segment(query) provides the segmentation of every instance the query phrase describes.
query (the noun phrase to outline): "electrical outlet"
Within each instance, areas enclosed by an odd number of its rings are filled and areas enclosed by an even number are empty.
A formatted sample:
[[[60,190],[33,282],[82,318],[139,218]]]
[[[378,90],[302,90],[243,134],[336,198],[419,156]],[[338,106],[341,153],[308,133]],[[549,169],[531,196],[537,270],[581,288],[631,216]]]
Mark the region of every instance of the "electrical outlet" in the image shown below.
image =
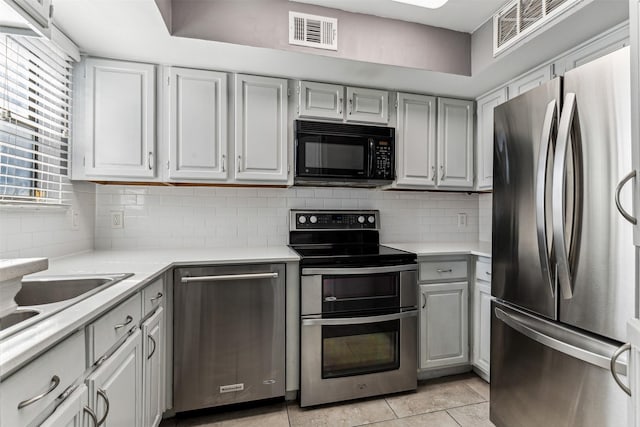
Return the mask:
[[[458,226],[458,228],[463,228],[467,226],[467,214],[465,213],[458,213],[457,217],[458,221],[457,220]]]
[[[112,211],[110,216],[111,220],[111,228],[117,229],[125,227],[123,226],[124,218],[123,211]]]
[[[76,210],[72,209],[70,210],[71,222],[71,226],[72,230],[78,230],[79,228],[80,223],[79,214]]]

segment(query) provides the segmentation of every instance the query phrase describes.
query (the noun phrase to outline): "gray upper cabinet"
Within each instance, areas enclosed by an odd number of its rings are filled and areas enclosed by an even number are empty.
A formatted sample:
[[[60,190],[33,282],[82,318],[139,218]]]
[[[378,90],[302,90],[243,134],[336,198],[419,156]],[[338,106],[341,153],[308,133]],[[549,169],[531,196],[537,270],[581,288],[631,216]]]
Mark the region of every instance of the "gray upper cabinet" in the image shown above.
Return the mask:
[[[389,92],[373,89],[349,87],[331,84],[300,81],[297,88],[298,102],[297,118],[310,118],[324,120],[334,120],[350,122],[381,124],[389,124]],[[344,98],[346,90],[346,101]]]
[[[192,180],[225,181],[228,175],[227,154],[227,79],[226,73],[178,68],[169,69],[168,86],[169,109],[168,128],[169,150],[169,178],[173,180]]]
[[[286,184],[289,170],[288,159],[287,93],[288,89],[288,81],[283,79],[237,74],[235,85],[235,179],[243,181],[267,181]]]
[[[84,144],[83,164],[86,177],[151,178],[155,177],[155,65],[93,58],[87,58],[86,63],[86,77],[84,89],[85,117],[84,134],[75,139],[75,144]]]
[[[494,108],[507,100],[507,88],[503,87],[483,96],[477,100],[477,124],[476,155],[477,189],[482,190],[487,190],[492,189],[493,177],[493,144]]]
[[[519,77],[508,85],[508,92],[509,100],[529,90],[539,86],[548,81],[551,80],[552,72],[551,74],[552,65],[545,65]]]
[[[559,60],[554,63],[554,73],[562,76],[565,72],[589,62],[623,47],[629,45],[629,27],[625,25],[607,33],[603,36],[569,53]]]
[[[473,172],[473,154],[474,150],[473,139],[474,102],[470,101],[444,98],[438,98],[437,145],[438,167],[438,174],[437,183],[439,187],[464,188],[473,188],[474,179]]]
[[[436,183],[436,97],[430,96],[398,93],[397,98],[398,110],[396,132],[397,186],[416,187],[433,187]]]
[[[360,88],[347,87],[347,113],[346,120],[349,121],[387,124],[389,119],[388,104],[388,92],[380,90]]]
[[[298,100],[298,117],[303,118],[313,118],[333,120],[343,120],[344,92],[344,87],[339,85],[300,81],[297,88]]]

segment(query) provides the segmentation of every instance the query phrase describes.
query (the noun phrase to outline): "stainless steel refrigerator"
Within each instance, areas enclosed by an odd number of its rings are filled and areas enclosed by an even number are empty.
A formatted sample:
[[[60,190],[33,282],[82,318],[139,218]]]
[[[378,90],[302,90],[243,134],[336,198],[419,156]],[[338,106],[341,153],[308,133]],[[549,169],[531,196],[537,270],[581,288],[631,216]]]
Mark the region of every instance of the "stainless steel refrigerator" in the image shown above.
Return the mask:
[[[632,225],[619,213],[616,203],[629,209],[632,205],[632,189],[619,185],[631,170],[630,71],[629,49],[625,48],[565,73],[564,78],[557,78],[494,108],[494,152],[492,294],[491,349],[491,387],[490,418],[497,427],[581,426],[626,426],[627,395],[614,381],[609,369],[611,356],[625,339],[626,321],[635,316],[635,267]],[[624,381],[626,364],[623,356],[614,367]]]

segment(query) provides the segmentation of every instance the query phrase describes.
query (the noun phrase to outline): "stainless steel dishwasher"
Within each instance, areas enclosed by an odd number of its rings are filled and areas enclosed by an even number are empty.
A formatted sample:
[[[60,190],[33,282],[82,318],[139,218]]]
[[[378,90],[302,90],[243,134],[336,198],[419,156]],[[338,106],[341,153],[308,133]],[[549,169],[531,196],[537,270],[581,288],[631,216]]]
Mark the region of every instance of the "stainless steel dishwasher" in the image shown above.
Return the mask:
[[[246,265],[176,268],[174,275],[174,411],[180,412],[281,396],[285,395],[285,266],[281,264]]]

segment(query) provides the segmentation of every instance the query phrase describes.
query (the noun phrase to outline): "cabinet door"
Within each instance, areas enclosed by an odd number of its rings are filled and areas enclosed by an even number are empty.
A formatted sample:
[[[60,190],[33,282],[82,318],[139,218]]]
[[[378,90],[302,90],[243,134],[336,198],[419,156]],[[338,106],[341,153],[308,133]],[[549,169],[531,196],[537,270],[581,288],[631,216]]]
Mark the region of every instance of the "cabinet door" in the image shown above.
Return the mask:
[[[346,120],[351,121],[385,124],[388,124],[388,92],[379,90],[361,88],[347,87],[347,100],[348,104]]]
[[[187,179],[224,181],[227,177],[227,77],[226,73],[178,68],[171,68],[169,79],[169,175],[169,179]]]
[[[437,182],[439,187],[473,188],[473,101],[442,98],[438,98],[438,124],[437,135],[438,177]]]
[[[39,427],[82,427],[89,426],[94,427],[97,419],[95,414],[88,406],[88,390],[85,384],[81,384],[73,393],[66,398],[44,422]],[[90,424],[85,420],[91,420]]]
[[[142,344],[140,329],[136,329],[127,339],[118,350],[111,355],[87,380],[91,405],[100,420],[105,417],[104,427],[140,427],[142,419]]]
[[[235,176],[237,180],[247,180],[277,182],[286,183],[288,175],[287,126],[287,95],[288,85],[287,80],[238,74],[236,78],[235,97],[235,140],[236,172]]]
[[[468,282],[453,282],[455,283],[420,285],[422,301],[420,316],[420,369],[440,368],[468,363]]]
[[[629,27],[625,26],[603,36],[599,36],[597,40],[595,40],[584,46],[571,52],[554,64],[556,74],[560,75],[567,71],[580,66],[623,47],[629,45]]]
[[[397,177],[397,186],[422,187],[431,187],[436,185],[436,98],[431,96],[418,95],[398,93],[398,117],[396,129]]]
[[[478,189],[491,189],[493,181],[493,150],[494,108],[507,100],[507,88],[503,87],[477,100],[477,136],[476,143],[477,185]]]
[[[162,419],[163,405],[164,373],[165,372],[164,359],[164,350],[165,346],[164,339],[164,311],[161,306],[142,326],[143,370],[143,421],[142,425],[145,427],[157,427]]]
[[[320,83],[300,81],[297,90],[299,98],[298,101],[298,117],[303,118],[312,118],[336,120],[343,120],[344,86]]]
[[[509,84],[508,89],[508,97],[511,99],[550,80],[551,80],[551,73],[552,65],[545,65],[517,79]]]
[[[490,369],[490,352],[491,340],[490,336],[491,318],[491,288],[489,283],[480,281],[475,282],[473,305],[474,320],[473,351],[473,365],[480,369],[489,379]]]
[[[155,69],[153,65],[102,59],[90,58],[86,60],[86,133],[84,142],[86,146],[84,163],[86,175],[125,178],[152,178],[155,174]]]

